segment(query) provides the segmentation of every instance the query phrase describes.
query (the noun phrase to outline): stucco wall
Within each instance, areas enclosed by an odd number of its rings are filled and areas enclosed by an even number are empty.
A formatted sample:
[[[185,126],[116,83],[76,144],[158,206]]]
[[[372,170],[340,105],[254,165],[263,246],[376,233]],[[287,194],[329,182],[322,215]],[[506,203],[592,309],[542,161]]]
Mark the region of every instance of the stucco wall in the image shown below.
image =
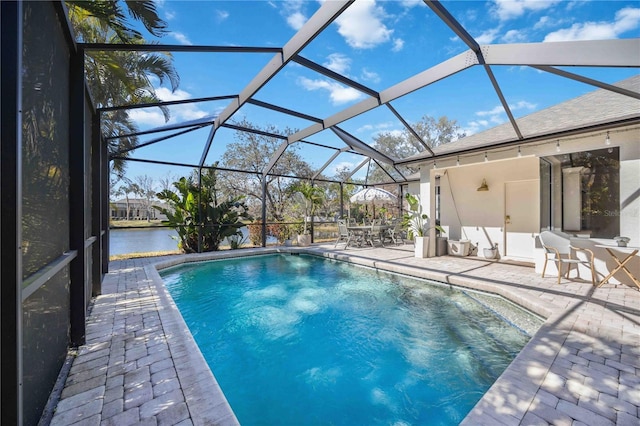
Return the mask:
[[[538,180],[539,170],[539,160],[535,157],[522,157],[463,166],[431,170],[430,175],[434,182],[439,175],[441,198],[440,212],[442,225],[447,231],[447,237],[451,240],[466,239],[478,247],[479,253],[497,243],[500,253],[504,256],[505,194],[505,186],[507,182]],[[535,234],[539,231],[539,217],[537,213],[534,219],[527,222],[521,230],[530,234],[530,250],[533,250]],[[528,193],[522,198],[532,209],[539,210],[539,192]],[[476,191],[485,178],[489,191]],[[431,216],[435,215],[435,206],[432,207]]]
[[[435,198],[432,189],[436,176],[440,176],[441,194],[441,222],[447,230],[447,237],[452,240],[467,239],[479,246],[478,254],[482,257],[482,249],[498,241],[500,254],[504,256],[505,183],[514,181],[539,180],[539,158],[558,154],[556,147],[557,139],[521,146],[522,157],[518,157],[518,147],[504,148],[494,151],[487,151],[489,161],[484,163],[484,152],[437,160],[438,168],[434,169],[432,163],[425,163],[421,175],[421,193],[431,192],[429,197],[423,195],[423,204],[432,218],[435,213]],[[610,147],[620,147],[620,206],[611,206],[611,214],[620,216],[620,234],[631,238],[629,245],[640,246],[640,128],[634,126],[610,130]],[[606,147],[605,143],[606,131],[560,139],[560,153],[567,153],[602,149]],[[562,206],[559,168],[554,168],[553,214],[556,230],[561,222]],[[599,280],[616,264],[604,249],[595,248],[596,264]],[[535,238],[540,231],[540,221],[528,224],[528,229],[532,234],[535,249],[530,260],[536,262],[536,271],[541,272],[543,255],[538,242]],[[539,190],[526,196],[531,209],[540,210]],[[636,256],[627,266],[636,276],[640,276],[640,256]],[[619,272],[610,282],[631,283],[626,275]],[[592,241],[577,240],[576,245],[592,245],[608,241],[592,239]],[[476,191],[485,177],[490,191],[482,192]],[[555,265],[550,265],[549,273],[555,273]],[[589,279],[589,272],[585,270],[582,276]],[[461,163],[457,167],[456,158]]]

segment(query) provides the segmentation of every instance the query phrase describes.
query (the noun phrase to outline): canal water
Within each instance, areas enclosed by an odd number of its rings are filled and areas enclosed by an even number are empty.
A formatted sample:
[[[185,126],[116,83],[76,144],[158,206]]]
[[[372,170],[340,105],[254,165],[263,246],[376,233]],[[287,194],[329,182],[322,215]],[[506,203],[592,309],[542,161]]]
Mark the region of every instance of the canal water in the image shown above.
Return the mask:
[[[144,229],[111,229],[109,232],[110,255],[114,255],[144,252],[174,251],[178,251],[178,241],[170,237],[179,235],[175,230],[168,228],[146,228]]]
[[[109,230],[110,255],[114,255],[145,252],[178,251],[178,241],[173,238],[179,236],[175,230],[168,228],[116,229]],[[272,237],[267,237],[267,243],[272,244],[278,241]],[[248,229],[244,227],[241,229],[248,242]],[[229,245],[226,241],[221,245]]]

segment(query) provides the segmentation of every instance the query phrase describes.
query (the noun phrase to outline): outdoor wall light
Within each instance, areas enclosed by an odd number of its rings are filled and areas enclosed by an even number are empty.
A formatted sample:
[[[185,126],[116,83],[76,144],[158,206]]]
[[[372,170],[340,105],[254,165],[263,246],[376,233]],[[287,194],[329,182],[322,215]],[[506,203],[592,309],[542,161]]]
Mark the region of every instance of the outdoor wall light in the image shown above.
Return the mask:
[[[608,130],[606,134],[605,145],[609,145],[611,144],[610,135],[609,137],[609,132]]]
[[[522,157],[521,148],[522,147],[518,146],[517,156],[518,158]]]
[[[559,140],[558,140],[556,144],[556,152],[560,152],[561,150]]]
[[[459,155],[456,160],[456,166],[460,166],[460,160]]]
[[[487,152],[485,152],[484,157],[484,162],[488,162],[489,161],[488,158]]]
[[[480,187],[477,188],[477,191],[489,191],[489,188],[486,182],[486,179],[483,179],[481,184]]]

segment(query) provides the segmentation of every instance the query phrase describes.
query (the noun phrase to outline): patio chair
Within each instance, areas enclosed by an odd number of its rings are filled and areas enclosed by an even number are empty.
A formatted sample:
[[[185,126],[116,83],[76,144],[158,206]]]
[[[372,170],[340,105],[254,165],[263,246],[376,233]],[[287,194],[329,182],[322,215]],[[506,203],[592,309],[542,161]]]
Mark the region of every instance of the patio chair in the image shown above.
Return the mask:
[[[377,224],[374,222],[371,226],[371,228],[368,233],[366,238],[368,243],[373,247],[375,247],[375,243],[378,242],[384,247],[384,237],[385,227],[379,223]]]
[[[339,235],[334,245],[335,249],[340,241],[344,241],[346,245],[345,244],[345,249],[347,248],[350,242],[353,235],[347,228],[347,221],[342,219],[337,220],[338,226],[338,231]]]
[[[592,281],[593,285],[596,285],[595,280],[596,275],[594,267],[594,253],[589,249],[572,246],[569,239],[561,235],[548,231],[543,231],[539,236],[540,240],[545,251],[545,259],[542,274],[542,278],[544,278],[546,267],[549,260],[556,262],[558,271],[558,284],[560,284],[562,275],[562,265],[567,264],[566,278],[569,279],[569,275],[572,265],[576,265],[577,275],[580,278],[578,265],[582,264],[590,268]],[[577,257],[572,257],[573,252],[583,252],[587,255],[587,259],[581,259]]]
[[[393,243],[397,245],[400,243],[404,244],[405,242],[404,234],[405,232],[400,221],[398,220],[393,223],[393,226],[387,229],[386,232],[387,236]]]

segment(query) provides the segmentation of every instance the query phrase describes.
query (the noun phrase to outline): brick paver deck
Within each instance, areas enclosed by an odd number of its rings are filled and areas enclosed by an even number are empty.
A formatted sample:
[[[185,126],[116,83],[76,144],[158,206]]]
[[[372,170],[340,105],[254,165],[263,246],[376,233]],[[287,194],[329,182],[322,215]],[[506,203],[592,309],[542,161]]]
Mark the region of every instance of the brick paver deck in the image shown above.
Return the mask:
[[[529,265],[448,256],[419,260],[402,248],[377,248],[333,250],[332,244],[305,249],[310,252],[337,259],[500,294],[547,318],[543,326],[463,421],[465,425],[640,425],[640,291],[628,287],[606,284],[600,288],[593,287],[590,282],[564,279],[559,286],[553,276],[542,279]],[[172,425],[211,424],[232,425],[238,423],[170,298],[161,286],[153,263],[175,264],[178,257],[114,261],[103,285],[103,294],[95,299],[87,326],[87,343],[78,350],[52,421],[53,425],[124,425],[133,424]],[[194,256],[200,258],[261,253],[274,250],[253,249]]]

